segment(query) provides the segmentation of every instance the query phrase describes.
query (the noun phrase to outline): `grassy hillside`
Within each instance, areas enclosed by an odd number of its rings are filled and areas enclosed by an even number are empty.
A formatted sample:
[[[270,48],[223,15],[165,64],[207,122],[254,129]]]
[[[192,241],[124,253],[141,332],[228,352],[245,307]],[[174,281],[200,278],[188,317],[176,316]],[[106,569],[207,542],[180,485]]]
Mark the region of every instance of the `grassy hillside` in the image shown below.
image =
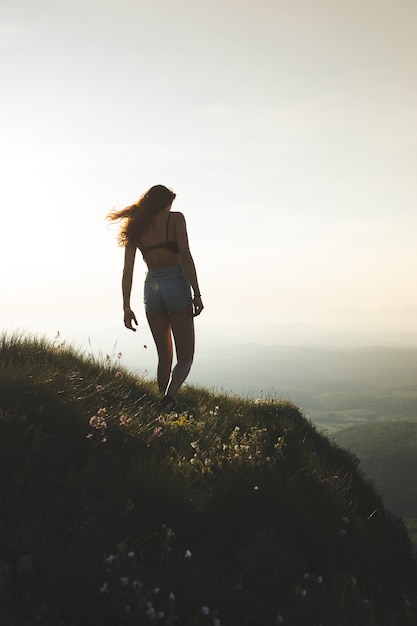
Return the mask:
[[[417,421],[396,421],[394,422],[381,422],[365,424],[340,431],[335,435],[336,441],[341,445],[352,451],[360,460],[362,470],[372,481],[376,489],[382,496],[387,507],[397,515],[407,518],[417,519],[417,482],[415,478],[417,474]]]
[[[271,401],[255,402],[213,393],[191,386],[181,392],[177,413],[160,414],[155,385],[133,376],[110,359],[98,362],[64,346],[36,339],[3,337],[0,347],[0,595],[2,626],[42,624],[46,626],[193,625],[225,626],[290,624],[294,626],[412,626],[417,620],[417,572],[410,542],[403,524],[384,509],[383,502],[359,472],[356,458],[317,432],[292,403]]]

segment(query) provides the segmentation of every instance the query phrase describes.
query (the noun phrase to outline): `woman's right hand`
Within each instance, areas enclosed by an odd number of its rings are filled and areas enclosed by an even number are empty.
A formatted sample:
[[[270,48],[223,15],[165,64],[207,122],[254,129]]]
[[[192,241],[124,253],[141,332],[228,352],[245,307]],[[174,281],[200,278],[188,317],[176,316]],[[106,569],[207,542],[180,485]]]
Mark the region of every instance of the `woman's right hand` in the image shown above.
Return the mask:
[[[138,324],[136,317],[134,313],[131,309],[126,309],[124,312],[124,323],[125,327],[135,332],[136,332],[136,330],[132,325],[133,321],[137,326]]]
[[[201,299],[201,296],[194,296],[193,301],[193,317],[197,316],[201,313],[204,308],[204,306]]]

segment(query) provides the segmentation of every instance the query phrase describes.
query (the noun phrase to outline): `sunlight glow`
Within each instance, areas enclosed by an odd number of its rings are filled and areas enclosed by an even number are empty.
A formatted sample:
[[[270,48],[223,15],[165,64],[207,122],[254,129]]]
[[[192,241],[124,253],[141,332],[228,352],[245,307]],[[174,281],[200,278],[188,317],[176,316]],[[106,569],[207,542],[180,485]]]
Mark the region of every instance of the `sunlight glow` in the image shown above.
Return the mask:
[[[286,3],[246,5],[239,21],[235,20],[235,0],[220,4],[216,2],[206,8],[162,0],[165,20],[152,4],[141,10],[142,37],[137,37],[138,6],[126,0],[119,2],[116,21],[112,9],[89,0],[54,7],[42,2],[35,15],[29,0],[24,0],[1,22],[4,95],[0,124],[4,138],[0,150],[2,219],[1,242],[3,285],[2,325],[6,327],[29,306],[31,321],[68,319],[69,334],[90,315],[100,326],[118,327],[122,254],[104,218],[107,212],[130,203],[155,182],[172,186],[178,194],[174,209],[184,212],[205,301],[205,312],[198,324],[207,329],[232,321],[237,334],[252,325],[299,322],[333,327],[336,318],[344,328],[361,326],[355,314],[339,317],[337,311],[363,311],[363,327],[387,328],[383,307],[395,308],[398,328],[417,332],[417,293],[414,276],[417,265],[415,196],[417,91],[413,77],[417,45],[412,28],[417,9],[405,0],[377,15],[361,9],[360,19],[354,6],[340,6],[325,0],[318,14],[307,0],[301,0],[303,12]],[[133,298],[138,312],[142,307],[143,263],[136,267]]]

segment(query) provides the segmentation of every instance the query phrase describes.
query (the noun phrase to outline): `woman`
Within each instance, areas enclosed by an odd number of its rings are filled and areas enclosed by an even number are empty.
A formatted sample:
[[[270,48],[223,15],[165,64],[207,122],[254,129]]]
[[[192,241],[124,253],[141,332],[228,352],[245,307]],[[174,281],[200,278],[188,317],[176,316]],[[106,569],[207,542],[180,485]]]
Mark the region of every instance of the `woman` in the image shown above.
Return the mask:
[[[146,314],[158,353],[157,382],[162,395],[161,406],[172,409],[175,405],[175,395],[189,373],[193,361],[194,351],[194,317],[200,314],[203,308],[195,267],[189,248],[186,225],[183,213],[170,211],[176,194],[163,185],[157,185],[152,187],[139,198],[138,202],[122,210],[110,213],[108,217],[112,220],[124,220],[119,235],[119,244],[125,247],[125,256],[122,283],[124,318],[125,327],[134,331],[133,324],[138,324],[135,314],[130,307],[130,298],[136,250],[139,249],[148,267],[144,288],[144,301]],[[172,371],[173,350],[172,335],[175,343],[177,362]],[[193,292],[192,299],[190,285]]]

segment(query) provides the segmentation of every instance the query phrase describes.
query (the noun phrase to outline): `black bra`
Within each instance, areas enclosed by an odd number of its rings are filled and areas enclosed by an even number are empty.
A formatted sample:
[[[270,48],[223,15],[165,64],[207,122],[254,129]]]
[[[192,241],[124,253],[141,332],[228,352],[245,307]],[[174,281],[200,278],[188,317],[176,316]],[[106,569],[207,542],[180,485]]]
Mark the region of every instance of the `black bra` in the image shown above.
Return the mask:
[[[144,258],[150,251],[157,249],[166,249],[176,254],[179,254],[178,242],[174,241],[169,241],[168,229],[169,227],[169,222],[171,215],[169,211],[166,226],[166,241],[149,246],[144,247],[138,246]]]

